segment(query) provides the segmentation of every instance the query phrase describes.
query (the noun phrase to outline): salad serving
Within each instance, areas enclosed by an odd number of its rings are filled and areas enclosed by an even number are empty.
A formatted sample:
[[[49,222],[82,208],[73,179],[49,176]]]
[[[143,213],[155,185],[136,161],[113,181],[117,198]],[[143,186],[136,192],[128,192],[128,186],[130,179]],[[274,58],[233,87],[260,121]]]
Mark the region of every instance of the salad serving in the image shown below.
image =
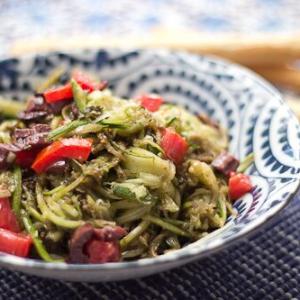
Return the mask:
[[[233,212],[231,203],[252,189],[250,178],[242,172],[252,163],[253,155],[249,155],[242,164],[227,151],[228,145],[226,130],[219,124],[204,114],[196,116],[179,106],[169,103],[157,94],[143,94],[133,99],[122,99],[112,94],[106,81],[98,81],[81,71],[73,71],[66,83],[61,81],[66,75],[56,70],[37,90],[36,94],[23,103],[0,98],[0,251],[23,257],[39,258],[48,262],[89,263],[104,263],[152,257],[179,249],[224,226],[227,219]]]

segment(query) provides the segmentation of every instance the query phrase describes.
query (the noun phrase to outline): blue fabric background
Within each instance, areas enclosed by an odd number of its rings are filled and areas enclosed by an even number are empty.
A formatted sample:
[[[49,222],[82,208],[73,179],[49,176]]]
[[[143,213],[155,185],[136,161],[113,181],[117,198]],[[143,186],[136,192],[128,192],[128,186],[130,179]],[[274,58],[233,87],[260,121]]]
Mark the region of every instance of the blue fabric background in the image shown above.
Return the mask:
[[[142,0],[61,0],[57,1],[37,0],[0,0],[0,54],[5,54],[10,44],[16,39],[37,38],[45,38],[57,34],[69,37],[88,34],[95,34],[99,35],[103,33],[115,36],[133,34],[143,36],[152,29],[160,27],[185,28],[200,30],[206,32],[240,32],[248,35],[258,32],[291,32],[298,31],[300,27],[300,9],[299,0]]]

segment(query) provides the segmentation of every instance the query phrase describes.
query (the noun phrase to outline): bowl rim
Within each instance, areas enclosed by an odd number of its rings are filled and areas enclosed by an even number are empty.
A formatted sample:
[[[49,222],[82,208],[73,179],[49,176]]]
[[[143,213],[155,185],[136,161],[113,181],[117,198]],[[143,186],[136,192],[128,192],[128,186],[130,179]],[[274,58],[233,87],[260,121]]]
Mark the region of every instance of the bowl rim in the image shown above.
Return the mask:
[[[23,258],[8,254],[0,253],[0,265],[6,266],[11,268],[16,267],[33,268],[43,270],[64,271],[112,271],[130,269],[140,267],[147,267],[171,263],[177,260],[185,259],[191,261],[207,256],[230,246],[239,240],[247,237],[255,233],[263,227],[290,203],[292,199],[296,196],[300,189],[300,177],[296,178],[297,185],[292,193],[282,203],[278,204],[247,224],[244,229],[227,238],[226,242],[223,242],[218,245],[210,244],[206,248],[196,247],[194,248],[184,247],[169,254],[162,255],[152,258],[145,258],[132,261],[119,262],[100,264],[70,264],[63,262],[52,263],[30,258]],[[107,47],[103,48],[89,48],[67,49],[62,49],[47,51],[43,51],[35,53],[27,53],[22,55],[12,56],[7,55],[1,58],[0,62],[9,59],[19,59],[24,60],[31,58],[35,55],[41,55],[45,56],[57,53],[75,54],[79,54],[85,51],[101,51],[99,50],[109,51],[118,50],[125,53],[130,51],[134,51],[146,53],[182,54],[192,57],[202,57],[210,60],[218,64],[234,67],[239,71],[243,71],[243,74],[253,79],[273,94],[272,97],[276,97],[282,106],[287,106],[278,90],[270,83],[262,77],[251,70],[245,67],[214,55],[200,55],[191,53],[184,51],[176,51],[168,49],[154,48],[153,49],[127,48],[122,48]]]

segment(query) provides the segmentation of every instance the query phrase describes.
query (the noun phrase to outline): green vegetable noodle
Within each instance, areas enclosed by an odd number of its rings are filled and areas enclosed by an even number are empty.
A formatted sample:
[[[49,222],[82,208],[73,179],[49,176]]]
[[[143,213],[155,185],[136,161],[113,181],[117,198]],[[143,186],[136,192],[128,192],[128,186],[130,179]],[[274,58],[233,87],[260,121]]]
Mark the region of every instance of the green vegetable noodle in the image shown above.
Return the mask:
[[[13,193],[12,206],[13,209],[17,216],[20,217],[21,202],[22,190],[22,175],[20,167],[16,166],[14,170],[15,189]]]
[[[228,142],[226,130],[208,118],[198,117],[179,106],[169,104],[158,95],[145,97],[141,100],[120,98],[114,95],[105,82],[78,71],[73,72],[68,84],[62,85],[58,82],[65,71],[60,68],[51,72],[47,80],[41,81],[37,89],[39,94],[29,99],[27,104],[0,98],[0,211],[0,217],[8,222],[3,229],[9,231],[22,231],[27,247],[22,250],[7,253],[53,262],[84,263],[105,263],[153,257],[177,250],[224,226],[233,211],[230,196],[233,188],[234,195],[243,195],[236,182],[234,188],[230,184],[230,176],[236,172],[242,173],[253,163],[254,157],[252,153],[240,164],[228,151]],[[244,174],[238,174],[234,180],[238,181],[241,175],[248,177]]]

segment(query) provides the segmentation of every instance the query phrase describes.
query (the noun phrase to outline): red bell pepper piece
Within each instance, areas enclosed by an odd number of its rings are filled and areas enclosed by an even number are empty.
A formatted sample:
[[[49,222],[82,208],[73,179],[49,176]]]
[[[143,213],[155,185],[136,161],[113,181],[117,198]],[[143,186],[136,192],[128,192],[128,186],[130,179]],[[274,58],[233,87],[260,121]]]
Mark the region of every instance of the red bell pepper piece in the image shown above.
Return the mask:
[[[90,92],[100,89],[101,85],[101,84],[96,82],[90,77],[86,74],[82,72],[78,71],[75,71],[72,76],[75,81],[80,85],[82,89],[87,91]]]
[[[23,150],[19,152],[16,153],[16,164],[24,168],[30,168],[30,167],[34,161],[37,155],[41,150],[40,148],[36,148],[36,149]]]
[[[245,174],[232,172],[229,179],[229,195],[232,200],[236,200],[252,190],[253,186],[250,180],[250,177]]]
[[[158,95],[154,94],[143,94],[137,98],[140,102],[141,106],[148,110],[148,111],[153,112],[157,111],[160,107],[164,101],[162,97]]]
[[[8,198],[0,198],[0,228],[10,230],[8,231],[16,232],[20,232],[20,229],[16,216],[13,211],[11,207],[10,202]]]
[[[118,241],[105,241],[101,240],[93,239],[85,246],[85,252],[87,253],[88,257],[88,262],[91,263],[101,263],[112,262],[116,262],[120,261],[121,255],[120,247]]]
[[[32,244],[32,240],[30,236],[25,234],[12,232],[8,230],[0,228],[0,251],[3,252],[14,255],[22,257],[27,257],[29,253],[30,248]]]
[[[166,156],[176,164],[180,164],[183,160],[186,153],[188,149],[188,145],[185,139],[180,135],[172,130],[168,128],[167,128],[163,130],[163,134],[161,142],[161,147],[162,147],[164,151]]]
[[[72,88],[70,83],[67,83],[66,85],[48,90],[43,93],[44,98],[47,103],[54,103],[65,100],[72,100],[73,96]]]
[[[38,155],[35,160],[31,167],[38,174],[46,171],[49,166],[62,159],[66,158],[73,159],[77,159],[83,161],[87,160],[91,152],[92,145],[92,141],[90,139],[72,138],[64,139],[56,141],[42,150]]]

